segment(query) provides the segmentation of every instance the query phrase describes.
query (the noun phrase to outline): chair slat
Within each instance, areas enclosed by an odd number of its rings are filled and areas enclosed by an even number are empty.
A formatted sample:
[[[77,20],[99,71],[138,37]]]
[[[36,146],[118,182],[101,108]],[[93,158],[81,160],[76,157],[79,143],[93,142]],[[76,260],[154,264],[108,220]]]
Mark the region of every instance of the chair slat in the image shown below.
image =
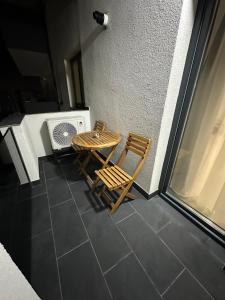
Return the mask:
[[[126,182],[132,179],[132,177],[127,174],[127,173],[122,170],[118,168],[116,167],[118,166],[114,166],[112,169],[112,171],[117,175],[115,176],[120,176],[118,177],[122,178],[122,180]],[[124,172],[121,172],[122,171]]]
[[[96,173],[99,177],[106,185],[109,189],[111,189],[115,186],[112,181],[109,181],[109,178],[103,175],[105,175],[103,172],[103,174],[98,171],[96,171]]]
[[[101,132],[105,130],[106,130],[106,123],[102,121],[97,121],[95,122],[94,131],[98,131]]]
[[[108,169],[104,169],[104,173],[105,173],[113,180],[116,185],[119,185],[124,182],[115,177],[113,173],[111,172],[111,168],[106,168]]]
[[[132,178],[132,176],[131,176],[122,169],[116,165],[115,164],[115,169],[116,169],[124,175],[129,179],[131,180]]]
[[[144,156],[143,151],[141,151],[137,149],[132,146],[126,146],[126,150],[127,149],[142,157]]]
[[[133,142],[128,142],[127,145],[137,149],[138,150],[143,152],[144,154],[146,150],[146,147],[142,147],[138,145],[132,141]]]
[[[129,137],[130,136],[136,139],[144,142],[149,143],[149,139],[139,135],[133,133],[129,133]]]
[[[112,175],[115,179],[116,177],[117,184],[119,184],[124,183],[124,179],[119,176],[118,175],[113,169],[115,168],[113,167],[109,168],[107,168],[107,171],[111,173],[111,177]]]
[[[127,141],[129,142],[133,142],[137,144],[142,147],[146,147],[149,143],[149,141],[147,142],[142,141],[130,136],[129,136]]]

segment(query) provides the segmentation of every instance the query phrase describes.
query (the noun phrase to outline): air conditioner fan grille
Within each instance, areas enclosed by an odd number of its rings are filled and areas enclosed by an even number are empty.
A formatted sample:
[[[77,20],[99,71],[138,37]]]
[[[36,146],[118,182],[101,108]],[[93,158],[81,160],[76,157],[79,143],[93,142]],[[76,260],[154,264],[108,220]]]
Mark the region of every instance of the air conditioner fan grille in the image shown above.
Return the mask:
[[[59,123],[61,124],[56,125],[53,131],[53,138],[55,142],[62,146],[70,146],[73,136],[77,134],[77,130],[76,130],[75,126],[70,123],[65,122]]]

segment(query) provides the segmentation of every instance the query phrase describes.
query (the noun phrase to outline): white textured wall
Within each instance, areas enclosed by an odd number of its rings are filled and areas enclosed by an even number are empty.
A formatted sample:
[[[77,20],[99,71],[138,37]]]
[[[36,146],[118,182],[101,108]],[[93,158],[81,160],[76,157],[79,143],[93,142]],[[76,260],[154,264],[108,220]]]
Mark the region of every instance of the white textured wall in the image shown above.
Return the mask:
[[[150,189],[150,194],[159,188],[158,187],[161,175],[164,159],[166,152],[168,141],[173,120],[174,113],[176,105],[181,82],[184,67],[194,22],[195,14],[198,0],[184,0],[183,3],[180,21],[174,54],[171,70],[169,82],[163,114],[160,131],[157,148],[153,171]]]
[[[174,0],[132,0],[118,0],[114,1],[108,0],[79,0],[79,9],[80,33],[86,104],[90,106],[92,123],[97,119],[105,120],[111,129],[121,133],[124,141],[129,131],[133,131],[153,138],[153,149],[137,181],[145,191],[149,192],[158,139],[171,68],[177,34],[182,5],[182,1]],[[97,9],[104,12],[108,12],[111,20],[109,28],[105,31],[99,30],[92,16],[92,12]],[[123,145],[118,148],[119,153]],[[132,165],[132,159],[129,164]]]

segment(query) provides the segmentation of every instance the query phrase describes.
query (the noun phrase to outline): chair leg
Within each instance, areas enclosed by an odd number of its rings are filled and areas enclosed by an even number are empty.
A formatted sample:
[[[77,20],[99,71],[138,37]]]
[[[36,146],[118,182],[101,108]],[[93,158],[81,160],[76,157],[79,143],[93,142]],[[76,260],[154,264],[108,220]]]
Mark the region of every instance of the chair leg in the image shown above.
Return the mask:
[[[104,185],[101,190],[98,194],[99,197],[101,197],[104,192],[105,194],[106,186]]]
[[[127,192],[126,197],[130,199],[130,200],[134,200],[138,197],[137,196],[130,192]],[[120,194],[123,192],[123,189],[121,189],[116,191]]]
[[[98,176],[93,183],[91,188],[93,192],[96,188],[98,183],[99,183],[100,179]]]
[[[122,192],[117,200],[113,206],[110,212],[112,214],[117,210],[119,206],[122,202],[126,196],[127,193],[129,189],[125,188]]]

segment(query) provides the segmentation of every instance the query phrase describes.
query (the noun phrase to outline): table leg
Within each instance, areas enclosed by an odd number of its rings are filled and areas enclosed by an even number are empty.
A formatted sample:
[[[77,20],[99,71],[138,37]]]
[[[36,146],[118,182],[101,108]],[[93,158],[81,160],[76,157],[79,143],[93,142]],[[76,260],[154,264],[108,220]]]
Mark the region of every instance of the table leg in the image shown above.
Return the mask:
[[[87,156],[84,161],[80,166],[80,174],[83,173],[86,177],[88,175],[85,169],[90,160],[91,156],[91,152],[89,151]]]
[[[116,145],[112,147],[111,151],[106,159],[107,160],[103,160],[100,156],[96,151],[93,151],[92,154],[103,164],[102,169],[107,167],[109,162],[111,158],[114,153],[117,146],[118,145]],[[93,182],[92,186],[92,190],[94,190],[96,187],[99,181],[99,180],[98,176]]]

